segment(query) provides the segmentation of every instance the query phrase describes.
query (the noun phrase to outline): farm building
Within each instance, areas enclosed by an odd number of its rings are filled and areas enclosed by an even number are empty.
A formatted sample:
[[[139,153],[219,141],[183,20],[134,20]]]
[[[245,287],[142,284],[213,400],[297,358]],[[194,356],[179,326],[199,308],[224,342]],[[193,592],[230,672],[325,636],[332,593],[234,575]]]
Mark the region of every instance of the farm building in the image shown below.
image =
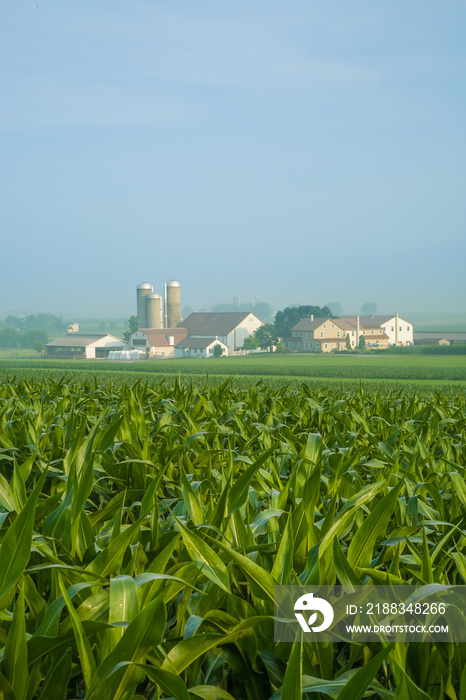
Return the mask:
[[[187,328],[175,328],[151,329],[140,329],[131,335],[130,342],[131,348],[149,352],[149,357],[157,359],[163,359],[175,357],[175,345],[185,338],[188,334]]]
[[[242,346],[245,339],[261,326],[265,324],[251,312],[208,312],[204,313],[196,312],[190,314],[180,325],[180,327],[186,328],[190,338],[218,339],[229,348],[229,354],[239,350]]]
[[[332,350],[342,350],[346,349],[346,333],[343,327],[339,325],[337,320],[312,316],[308,318],[301,319],[292,329],[292,336],[283,341],[284,347],[300,350],[305,350],[313,352],[329,352]]]
[[[371,335],[376,335],[376,331],[381,333],[385,333],[388,338],[388,345],[407,346],[413,344],[413,324],[402,318],[397,313],[394,315],[353,316],[343,316],[338,319],[340,321],[346,320],[353,325],[355,330],[359,321],[360,334],[364,335],[367,343]]]
[[[291,337],[283,341],[285,347],[301,351],[320,352],[326,352],[337,351],[346,349],[348,341],[351,348],[356,348],[359,344],[360,337],[364,336],[366,349],[385,348],[391,345],[413,345],[413,325],[396,314],[394,316],[344,316],[336,319],[311,317],[302,319],[291,329]]]
[[[177,344],[175,348],[175,357],[180,358],[190,357],[191,358],[203,358],[214,357],[214,349],[216,345],[220,345],[224,356],[228,355],[229,349],[227,345],[224,342],[217,338],[200,338],[186,337]]]
[[[425,332],[414,332],[414,344],[419,345],[449,345],[462,344],[466,343],[466,332],[455,332],[433,331],[429,331]]]
[[[62,358],[81,358],[85,359],[106,358],[110,351],[121,350],[129,350],[128,344],[114,336],[106,334],[102,334],[80,333],[72,332],[47,344],[45,350],[47,357]]]

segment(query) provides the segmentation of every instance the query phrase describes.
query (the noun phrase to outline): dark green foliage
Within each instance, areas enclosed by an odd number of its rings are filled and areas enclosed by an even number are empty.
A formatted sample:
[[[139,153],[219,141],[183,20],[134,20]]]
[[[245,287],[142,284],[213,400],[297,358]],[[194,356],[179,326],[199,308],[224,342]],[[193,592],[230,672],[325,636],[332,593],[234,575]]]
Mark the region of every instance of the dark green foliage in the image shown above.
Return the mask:
[[[41,329],[29,330],[24,332],[18,331],[15,327],[10,326],[0,330],[0,347],[7,348],[34,348],[36,343],[41,343],[45,346],[48,342],[48,335],[46,331]]]
[[[390,574],[392,582],[432,581],[444,585],[466,583],[464,526],[466,441],[466,398],[440,391],[417,395],[384,389],[311,388],[304,383],[278,387],[266,382],[164,379],[153,385],[141,380],[124,385],[103,381],[104,373],[97,380],[48,379],[0,381],[0,652],[0,694],[27,700],[83,696],[84,687],[90,700],[128,700],[134,696],[150,698],[228,698],[250,700],[291,699],[317,695],[344,698],[428,698],[465,697],[464,654],[461,645],[368,644],[282,645],[273,640],[273,587],[302,577],[330,584],[347,580],[373,585]],[[319,559],[311,572],[309,553],[319,547]]]
[[[128,330],[124,332],[123,337],[124,341],[128,343],[130,339],[130,336],[138,330],[138,320],[137,316],[133,315],[128,319]]]
[[[278,311],[275,317],[275,328],[277,335],[281,338],[288,338],[291,334],[292,327],[298,323],[301,319],[310,317],[312,314],[316,317],[332,317],[332,311],[326,306],[322,307],[306,305],[308,306],[304,306],[286,307],[283,311]]]
[[[273,345],[276,345],[279,339],[277,332],[276,332],[274,324],[265,324],[258,328],[253,334],[262,349],[265,349]]]
[[[55,336],[63,334],[69,325],[62,318],[51,314],[41,313],[37,315],[32,314],[25,317],[16,317],[11,315],[7,317],[5,323],[9,326],[23,333],[27,333],[28,331],[39,330],[45,331],[48,334]]]

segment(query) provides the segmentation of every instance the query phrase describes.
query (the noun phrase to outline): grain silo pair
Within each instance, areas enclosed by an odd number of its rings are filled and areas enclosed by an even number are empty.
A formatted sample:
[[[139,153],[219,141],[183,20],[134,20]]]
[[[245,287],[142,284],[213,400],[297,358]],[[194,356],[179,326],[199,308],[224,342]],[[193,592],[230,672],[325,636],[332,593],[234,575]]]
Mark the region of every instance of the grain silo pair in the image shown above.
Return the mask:
[[[180,296],[180,283],[174,280],[170,280],[164,284],[164,301],[162,309],[162,297],[158,294],[153,292],[153,287],[148,283],[142,283],[137,286],[137,307],[138,329],[145,329],[175,328],[181,321]]]

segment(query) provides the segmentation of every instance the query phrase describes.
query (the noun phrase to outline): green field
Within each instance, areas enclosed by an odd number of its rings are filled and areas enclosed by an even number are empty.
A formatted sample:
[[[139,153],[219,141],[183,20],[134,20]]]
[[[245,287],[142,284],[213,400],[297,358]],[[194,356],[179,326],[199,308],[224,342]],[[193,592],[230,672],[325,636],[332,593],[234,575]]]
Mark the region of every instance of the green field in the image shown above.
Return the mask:
[[[115,700],[175,698],[179,700],[309,700],[377,698],[381,700],[463,700],[466,694],[466,645],[459,643],[316,643],[290,644],[273,642],[274,584],[466,584],[466,405],[462,392],[426,389],[420,393],[390,388],[387,382],[348,390],[343,384],[320,388],[297,380],[287,387],[274,384],[281,376],[265,381],[204,377],[186,378],[158,374],[153,384],[123,371],[132,383],[109,382],[110,374],[93,370],[75,380],[60,367],[31,379],[0,377],[0,696],[7,700],[60,699]],[[322,367],[342,369],[344,358],[281,358],[246,358],[243,367]],[[465,626],[464,611],[456,609],[450,613]],[[462,366],[435,364],[436,372]],[[348,366],[369,367],[372,358]]]
[[[335,381],[348,380],[355,382],[362,380],[382,382],[398,382],[423,385],[427,384],[441,386],[448,384],[458,389],[466,388],[466,355],[450,356],[413,356],[363,355],[283,355],[266,353],[247,356],[212,359],[190,359],[132,362],[86,361],[36,359],[0,361],[0,375],[40,374],[44,372],[58,376],[64,372],[79,374],[89,373],[110,378],[127,377],[130,382],[140,375],[151,379],[167,375],[198,376],[228,376],[303,381],[324,380]]]

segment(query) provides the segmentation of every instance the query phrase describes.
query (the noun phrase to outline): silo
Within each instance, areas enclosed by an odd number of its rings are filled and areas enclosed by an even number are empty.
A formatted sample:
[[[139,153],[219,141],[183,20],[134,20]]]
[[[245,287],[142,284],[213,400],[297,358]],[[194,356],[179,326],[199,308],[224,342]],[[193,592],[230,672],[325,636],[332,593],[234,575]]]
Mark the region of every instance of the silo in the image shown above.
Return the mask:
[[[138,328],[148,328],[147,324],[148,320],[147,316],[146,297],[153,292],[152,286],[148,283],[140,283],[137,288],[137,308]]]
[[[170,280],[165,285],[165,323],[167,328],[175,328],[181,321],[180,294],[180,283],[174,280]]]
[[[159,329],[163,327],[162,304],[162,298],[159,294],[155,293],[150,293],[145,299],[147,311],[147,329]]]

